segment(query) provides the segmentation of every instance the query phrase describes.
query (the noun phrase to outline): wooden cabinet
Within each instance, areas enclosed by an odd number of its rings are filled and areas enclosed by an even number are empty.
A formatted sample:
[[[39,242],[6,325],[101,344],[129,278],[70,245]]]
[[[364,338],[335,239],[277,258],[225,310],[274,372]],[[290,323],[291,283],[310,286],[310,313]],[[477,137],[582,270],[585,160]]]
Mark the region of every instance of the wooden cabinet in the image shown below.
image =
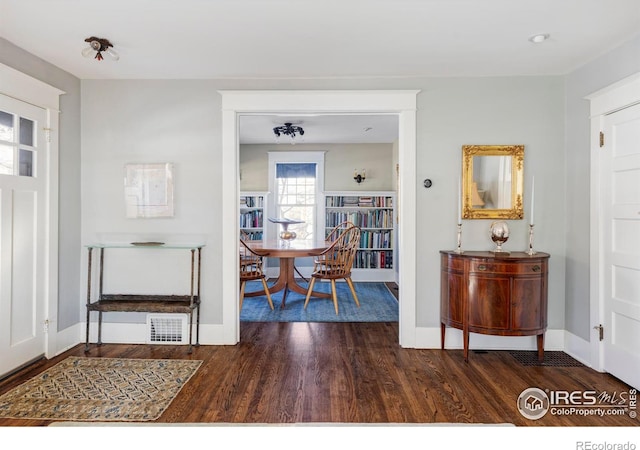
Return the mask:
[[[504,254],[480,251],[470,251],[459,254],[453,251],[441,251],[441,348],[444,349],[446,326],[463,330],[464,358],[468,361],[469,333],[476,333],[505,336],[537,336],[538,357],[542,362],[544,355],[544,334],[547,324],[548,253],[538,253],[531,256],[524,252],[515,252]]]

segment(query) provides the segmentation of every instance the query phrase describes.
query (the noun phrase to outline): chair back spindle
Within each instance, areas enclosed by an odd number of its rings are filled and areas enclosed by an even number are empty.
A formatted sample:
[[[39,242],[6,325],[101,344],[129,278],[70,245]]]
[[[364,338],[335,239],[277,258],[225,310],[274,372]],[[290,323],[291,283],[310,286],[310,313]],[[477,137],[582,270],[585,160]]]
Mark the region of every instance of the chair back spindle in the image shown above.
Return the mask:
[[[331,280],[332,294],[336,314],[338,314],[338,307],[335,282],[338,279],[344,279],[348,284],[354,298],[356,305],[359,306],[359,302],[351,278],[351,272],[356,253],[359,246],[361,235],[361,231],[359,227],[352,225],[347,225],[345,229],[336,228],[335,231],[340,231],[336,238],[332,241],[326,240],[332,244],[326,250],[315,259],[311,282],[310,282],[304,307],[306,308],[310,299],[316,279]]]

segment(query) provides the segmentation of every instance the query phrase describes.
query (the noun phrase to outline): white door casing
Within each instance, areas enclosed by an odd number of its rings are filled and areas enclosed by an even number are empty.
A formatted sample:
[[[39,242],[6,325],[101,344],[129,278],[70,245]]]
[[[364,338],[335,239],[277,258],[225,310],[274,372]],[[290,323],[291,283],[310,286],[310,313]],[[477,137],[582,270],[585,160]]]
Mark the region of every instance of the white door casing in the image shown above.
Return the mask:
[[[592,365],[595,369],[608,372],[636,388],[640,388],[640,174],[640,74],[628,78],[590,97],[592,110],[591,239],[591,317],[594,328],[603,327],[603,341],[599,340],[599,331],[592,334]]]
[[[46,307],[44,303],[45,279],[45,237],[43,220],[46,216],[46,202],[42,201],[46,193],[46,140],[43,126],[46,122],[46,111],[42,109],[0,94],[0,110],[15,116],[14,138],[17,142],[18,128],[24,119],[34,122],[35,140],[33,147],[33,176],[19,176],[15,174],[0,174],[0,355],[0,376],[44,354],[44,320]],[[2,149],[8,153],[9,148],[17,156],[18,145],[10,146],[5,143]],[[14,166],[20,164],[16,156],[13,162]]]
[[[2,195],[0,208],[2,215],[0,227],[1,247],[0,273],[2,277],[0,307],[1,333],[0,342],[0,376],[41,355],[52,358],[56,353],[58,295],[58,114],[59,96],[64,92],[0,63],[0,100],[9,111],[37,120],[37,155],[35,161],[35,177],[5,177],[1,182]]]
[[[601,169],[603,185],[602,193],[604,290],[603,294],[604,358],[604,369],[640,390],[640,105],[636,105],[605,116],[603,129],[604,141]]]
[[[223,309],[223,340],[225,344],[235,344],[239,341],[238,280],[237,268],[239,229],[238,223],[239,185],[239,147],[238,136],[239,116],[246,114],[293,114],[300,113],[323,114],[393,114],[399,117],[399,175],[398,208],[403,213],[398,225],[399,273],[400,294],[399,329],[399,342],[401,346],[409,348],[416,346],[416,250],[414,245],[416,236],[416,110],[417,90],[353,91],[276,91],[219,91],[222,97],[222,261],[236,261],[235,264],[223,264],[221,279],[225,280],[222,287]]]

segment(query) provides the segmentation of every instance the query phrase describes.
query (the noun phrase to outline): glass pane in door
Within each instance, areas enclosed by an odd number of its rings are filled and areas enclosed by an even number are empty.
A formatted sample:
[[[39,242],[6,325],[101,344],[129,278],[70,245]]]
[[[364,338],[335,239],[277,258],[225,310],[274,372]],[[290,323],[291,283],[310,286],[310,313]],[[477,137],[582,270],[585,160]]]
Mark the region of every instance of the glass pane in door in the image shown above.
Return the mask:
[[[0,174],[13,175],[14,161],[14,147],[0,144]]]
[[[33,151],[22,149],[20,149],[19,156],[19,175],[22,176],[33,177],[33,161],[34,157],[33,155]]]
[[[20,118],[20,144],[30,146],[34,146],[34,121],[21,117]]]
[[[14,138],[14,115],[3,111],[0,111],[0,140],[8,141],[13,142]]]

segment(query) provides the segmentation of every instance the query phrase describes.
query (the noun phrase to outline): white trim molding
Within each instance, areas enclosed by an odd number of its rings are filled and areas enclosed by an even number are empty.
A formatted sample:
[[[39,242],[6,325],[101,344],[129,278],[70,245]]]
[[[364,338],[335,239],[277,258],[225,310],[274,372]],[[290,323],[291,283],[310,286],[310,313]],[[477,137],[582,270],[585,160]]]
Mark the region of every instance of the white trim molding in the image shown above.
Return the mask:
[[[222,100],[222,254],[223,261],[232,262],[238,258],[239,153],[238,128],[240,116],[254,114],[301,114],[305,113],[333,115],[366,114],[392,114],[399,117],[399,180],[398,207],[402,215],[399,225],[399,256],[398,260],[400,292],[399,341],[401,346],[409,348],[416,346],[416,250],[414,245],[416,233],[416,107],[418,90],[317,90],[293,90],[251,91],[221,90]],[[224,344],[234,344],[239,342],[238,282],[237,265],[224,263],[221,277],[224,282],[222,287]]]
[[[470,350],[537,350],[536,336],[504,336],[488,335],[477,333],[470,333],[469,346]],[[416,344],[418,348],[441,349],[441,327],[419,327],[417,330],[417,340]],[[565,351],[565,330],[550,329],[545,332],[545,350],[554,351]],[[458,350],[463,350],[463,334],[462,330],[455,328],[447,327],[445,335],[445,349],[449,350],[453,349]]]
[[[0,64],[0,93],[35,106],[49,110],[59,112],[59,96],[66,93],[65,92],[3,64]]]
[[[46,143],[47,165],[47,216],[45,220],[46,249],[45,264],[45,281],[46,291],[44,301],[46,328],[44,353],[47,358],[55,356],[60,350],[57,345],[58,287],[58,225],[59,205],[58,200],[59,172],[59,96],[66,92],[0,63],[0,93],[18,100],[46,110],[47,121],[46,126],[48,138]]]
[[[602,252],[603,241],[600,208],[602,194],[600,175],[601,168],[600,157],[600,141],[599,137],[602,130],[605,116],[630,106],[640,103],[640,72],[639,72],[595,92],[584,98],[590,101],[590,112],[591,120],[590,135],[591,167],[590,180],[590,315],[591,324],[590,328],[603,322],[604,310]],[[603,344],[592,333],[590,341],[590,357],[591,367],[599,371],[604,371]]]

